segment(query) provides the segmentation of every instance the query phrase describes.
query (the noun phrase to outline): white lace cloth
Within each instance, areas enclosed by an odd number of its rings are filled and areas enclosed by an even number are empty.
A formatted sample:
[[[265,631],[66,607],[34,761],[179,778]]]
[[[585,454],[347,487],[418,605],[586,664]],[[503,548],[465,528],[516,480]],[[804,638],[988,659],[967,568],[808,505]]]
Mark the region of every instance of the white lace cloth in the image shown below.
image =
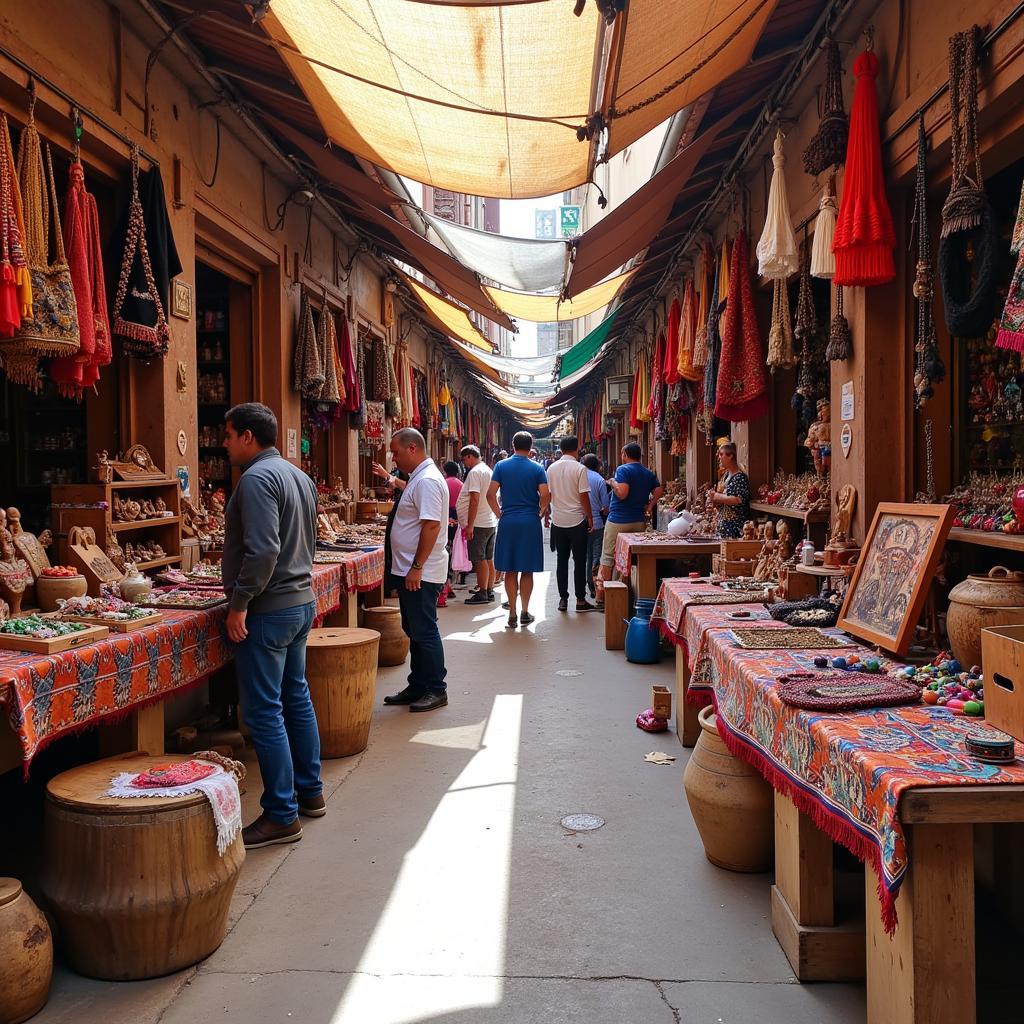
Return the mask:
[[[234,775],[218,766],[214,773],[200,780],[176,787],[138,787],[131,784],[139,773],[134,772],[120,773],[114,776],[107,797],[123,798],[177,797],[200,792],[204,794],[211,806],[217,830],[217,851],[222,857],[240,832],[242,827],[240,796],[238,785]]]

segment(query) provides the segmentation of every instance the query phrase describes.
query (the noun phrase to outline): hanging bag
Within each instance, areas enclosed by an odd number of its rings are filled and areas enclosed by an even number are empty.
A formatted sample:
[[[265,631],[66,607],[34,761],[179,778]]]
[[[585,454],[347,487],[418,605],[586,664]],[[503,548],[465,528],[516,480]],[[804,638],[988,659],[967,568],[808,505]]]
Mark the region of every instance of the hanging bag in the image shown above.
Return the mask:
[[[11,339],[3,341],[0,350],[4,371],[11,380],[37,391],[43,385],[38,363],[41,357],[76,356],[80,347],[78,315],[73,286],[64,248],[50,150],[47,146],[47,167],[44,171],[40,137],[34,123],[34,98],[29,113],[29,123],[21,134],[18,157],[18,174],[21,185],[26,231],[24,243],[26,259],[31,276],[33,301],[30,313],[23,317],[20,328]],[[54,234],[56,258],[51,264],[49,260],[51,228]]]

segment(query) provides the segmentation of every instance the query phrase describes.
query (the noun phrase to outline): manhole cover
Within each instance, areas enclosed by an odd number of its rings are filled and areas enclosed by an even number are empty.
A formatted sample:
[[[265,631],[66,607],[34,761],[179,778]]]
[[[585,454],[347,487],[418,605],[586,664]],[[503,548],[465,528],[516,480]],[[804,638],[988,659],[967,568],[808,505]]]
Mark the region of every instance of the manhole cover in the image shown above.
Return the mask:
[[[561,677],[577,677],[583,675],[583,672],[578,670],[567,669],[565,670],[558,670],[555,674]]]
[[[570,831],[589,831],[601,828],[605,823],[605,819],[597,815],[588,813],[575,813],[567,816],[560,820],[562,827]]]

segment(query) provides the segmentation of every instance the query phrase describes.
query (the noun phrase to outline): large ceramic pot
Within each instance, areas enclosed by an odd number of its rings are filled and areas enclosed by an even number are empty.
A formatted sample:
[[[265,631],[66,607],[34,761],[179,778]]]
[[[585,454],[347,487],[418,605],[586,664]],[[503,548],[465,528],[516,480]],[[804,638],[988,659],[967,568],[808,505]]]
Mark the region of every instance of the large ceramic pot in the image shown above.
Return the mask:
[[[88,591],[88,583],[84,575],[53,577],[42,575],[35,580],[36,598],[41,609],[46,612],[52,612],[58,609],[60,600],[86,595]]]
[[[1011,571],[1001,566],[993,567],[986,575],[973,574],[953,588],[949,596],[949,606],[946,619],[946,628],[953,653],[964,669],[982,663],[981,630],[989,627],[1024,623],[1024,573]]]
[[[363,625],[380,633],[378,660],[379,666],[396,666],[404,663],[410,651],[410,639],[402,629],[400,609],[393,606],[383,605],[364,609],[363,616]]]
[[[768,870],[773,862],[774,840],[773,793],[768,783],[749,766],[729,752],[718,733],[714,709],[708,706],[698,714],[701,733],[684,771],[683,782],[691,812],[710,862],[724,869],[741,872],[758,872]]]
[[[47,1001],[52,976],[53,950],[51,932],[46,920],[35,904],[24,892],[20,883],[12,878],[0,878],[0,1024],[17,1024],[35,1015]]]

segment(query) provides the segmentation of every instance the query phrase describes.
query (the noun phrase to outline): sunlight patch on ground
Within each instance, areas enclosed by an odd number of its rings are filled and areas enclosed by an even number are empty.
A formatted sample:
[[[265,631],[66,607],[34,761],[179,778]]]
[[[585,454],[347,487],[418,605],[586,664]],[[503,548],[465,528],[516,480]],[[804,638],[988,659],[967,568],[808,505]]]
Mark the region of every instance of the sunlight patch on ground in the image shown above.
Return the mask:
[[[478,1007],[496,1006],[502,1002],[513,823],[522,713],[522,695],[496,695],[482,738],[482,746],[445,793],[415,846],[408,851],[389,898],[347,990],[330,1024],[411,1024]],[[402,985],[380,985],[381,979],[403,975]]]
[[[417,733],[411,738],[409,742],[445,748],[479,750],[486,722],[482,721],[461,726],[437,729],[424,729]]]

